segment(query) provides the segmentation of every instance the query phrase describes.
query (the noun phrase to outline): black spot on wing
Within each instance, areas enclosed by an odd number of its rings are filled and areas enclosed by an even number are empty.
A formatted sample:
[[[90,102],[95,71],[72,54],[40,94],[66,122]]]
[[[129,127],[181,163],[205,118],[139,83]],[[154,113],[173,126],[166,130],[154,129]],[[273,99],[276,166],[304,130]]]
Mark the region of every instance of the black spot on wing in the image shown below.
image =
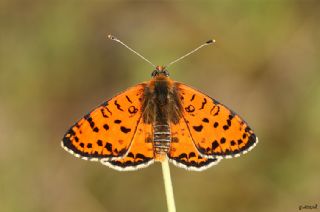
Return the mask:
[[[134,114],[138,112],[138,110],[135,106],[131,106],[128,108],[128,111],[130,114]]]
[[[120,103],[119,105],[116,99],[114,102],[114,103],[118,110],[123,111],[123,108],[122,110]]]
[[[131,152],[129,152],[127,156],[127,157],[134,158],[134,154]]]
[[[123,126],[121,126],[120,129],[123,133],[128,133],[132,130],[129,128],[127,128]]]
[[[99,128],[98,127],[94,127],[93,130],[95,132],[99,132]]]
[[[109,130],[109,128],[108,124],[104,124],[103,127],[105,130]]]
[[[224,125],[223,128],[224,130],[228,130],[229,128],[229,126],[228,125]]]
[[[126,95],[126,98],[129,103],[132,103],[131,99]]]
[[[97,141],[97,145],[100,146],[104,145],[103,144],[102,140],[98,139]]]
[[[212,143],[212,149],[214,150],[219,147],[219,144],[215,139]]]
[[[190,105],[185,108],[186,112],[187,112],[191,113],[195,111],[195,107],[192,105]]]
[[[190,100],[191,101],[193,101],[195,97],[195,94],[193,94]]]
[[[207,103],[207,99],[205,97],[204,99],[201,106],[200,110],[204,109],[204,107]]]
[[[188,158],[196,157],[196,156],[195,152],[190,152]]]
[[[114,121],[115,124],[119,124],[123,121],[117,119],[117,120]]]
[[[136,158],[144,160],[149,159],[149,158],[144,155],[140,153],[137,153],[136,156]]]
[[[103,117],[105,118],[109,118],[108,114],[107,116],[104,110],[104,108],[101,108],[100,110]]]
[[[203,128],[203,125],[198,125],[200,126],[193,126],[193,129],[198,132],[201,132]]]
[[[205,118],[204,117],[202,121],[206,123],[210,122],[209,121],[209,119]]]
[[[226,140],[223,136],[220,140],[220,143],[223,144],[227,141]]]
[[[112,113],[109,109],[108,107],[104,108],[112,115]]]
[[[231,126],[231,120],[229,118],[227,121],[227,125],[230,126]]]
[[[95,124],[92,119],[92,117],[87,117],[87,119],[86,119],[88,122],[91,128],[94,129],[95,125]]]
[[[110,152],[112,152],[112,144],[107,142],[105,146],[106,149]]]
[[[188,157],[186,153],[183,153],[179,155],[178,158],[179,159],[188,158]]]
[[[217,116],[218,115],[220,111],[220,107],[218,105],[214,105],[212,109],[210,110],[210,114],[214,115],[212,116]]]

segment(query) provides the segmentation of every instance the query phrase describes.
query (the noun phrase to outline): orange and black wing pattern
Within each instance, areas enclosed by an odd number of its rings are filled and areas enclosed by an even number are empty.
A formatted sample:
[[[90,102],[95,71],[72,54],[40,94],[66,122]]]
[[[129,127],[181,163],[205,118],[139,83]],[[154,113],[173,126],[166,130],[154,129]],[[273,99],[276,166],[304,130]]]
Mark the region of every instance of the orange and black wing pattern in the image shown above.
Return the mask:
[[[252,149],[256,144],[258,140],[255,134],[245,121],[238,115],[219,102],[196,90],[186,85],[180,83],[176,83],[182,104],[183,110],[183,119],[186,124],[189,135],[200,154],[208,158],[215,158],[220,157],[227,158],[236,157],[243,153],[245,153]]]
[[[188,170],[197,171],[201,171],[215,165],[219,162],[221,158],[208,158],[204,156],[199,152],[194,143],[191,137],[189,132],[188,127],[182,118],[179,123],[175,124],[171,123],[170,127],[172,139],[171,140],[171,145],[168,153],[168,157],[171,162],[177,166],[184,168]]]
[[[117,170],[124,171],[129,171],[138,169],[146,167],[150,165],[154,162],[154,154],[152,140],[151,138],[153,137],[152,133],[153,129],[151,124],[144,124],[141,118],[138,124],[136,132],[133,138],[130,146],[126,154],[122,157],[109,160],[110,159],[101,159],[101,163]]]
[[[105,102],[93,110],[74,125],[69,130],[65,135],[62,141],[62,145],[66,150],[74,155],[83,159],[97,161],[103,159],[103,161],[113,161],[114,166],[117,166],[117,159],[129,158],[132,163],[132,166],[141,164],[144,162],[150,162],[151,154],[141,156],[137,150],[137,146],[142,145],[139,140],[145,131],[141,132],[141,115],[142,101],[145,84],[140,84],[133,87]]]

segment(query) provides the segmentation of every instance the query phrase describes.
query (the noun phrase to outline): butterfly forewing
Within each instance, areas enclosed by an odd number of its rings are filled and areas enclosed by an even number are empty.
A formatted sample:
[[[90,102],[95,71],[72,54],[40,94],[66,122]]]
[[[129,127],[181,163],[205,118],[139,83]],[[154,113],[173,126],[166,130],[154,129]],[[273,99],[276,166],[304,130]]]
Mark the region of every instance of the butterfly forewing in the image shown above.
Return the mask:
[[[186,85],[177,82],[176,85],[180,94],[181,100],[183,107],[183,118],[187,126],[191,138],[199,152],[209,158],[215,158],[220,156],[226,158],[239,155],[239,153],[244,153],[253,148],[257,141],[257,139],[254,133],[244,120],[239,116],[220,103],[204,94]]]
[[[68,151],[73,154],[84,159],[97,160],[103,158],[118,158],[123,156],[127,153],[136,132],[139,121],[141,117],[141,99],[143,95],[145,84],[140,84],[129,89],[118,95],[96,108],[71,127],[64,137],[61,145]]]

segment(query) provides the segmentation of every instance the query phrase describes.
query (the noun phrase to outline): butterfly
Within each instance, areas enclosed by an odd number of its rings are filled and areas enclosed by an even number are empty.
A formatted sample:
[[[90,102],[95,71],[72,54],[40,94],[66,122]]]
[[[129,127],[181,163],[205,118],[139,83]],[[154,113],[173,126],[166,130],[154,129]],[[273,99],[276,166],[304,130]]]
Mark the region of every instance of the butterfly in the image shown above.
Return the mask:
[[[217,164],[221,159],[226,158],[238,157],[241,153],[245,153],[252,149],[258,141],[253,131],[241,117],[216,100],[197,90],[182,83],[174,81],[169,77],[169,73],[165,66],[156,66],[151,75],[151,80],[134,86],[119,94],[95,108],[71,127],[64,136],[61,144],[63,148],[75,156],[85,160],[94,161],[99,161],[103,164],[114,169],[124,171],[134,170],[148,166],[156,161],[162,161],[167,159],[177,166],[189,170],[200,171]]]

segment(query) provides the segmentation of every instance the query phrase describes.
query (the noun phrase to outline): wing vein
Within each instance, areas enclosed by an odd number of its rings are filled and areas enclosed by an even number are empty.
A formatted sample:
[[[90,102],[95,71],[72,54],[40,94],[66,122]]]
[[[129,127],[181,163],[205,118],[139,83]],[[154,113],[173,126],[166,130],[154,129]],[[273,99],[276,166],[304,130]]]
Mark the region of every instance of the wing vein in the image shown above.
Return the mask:
[[[138,126],[139,126],[142,119],[142,114],[139,118],[134,130],[134,132],[131,139],[130,140],[129,148],[128,149],[126,153],[119,158],[123,158],[126,157],[129,153],[131,149],[133,142],[134,139],[136,135]]]

